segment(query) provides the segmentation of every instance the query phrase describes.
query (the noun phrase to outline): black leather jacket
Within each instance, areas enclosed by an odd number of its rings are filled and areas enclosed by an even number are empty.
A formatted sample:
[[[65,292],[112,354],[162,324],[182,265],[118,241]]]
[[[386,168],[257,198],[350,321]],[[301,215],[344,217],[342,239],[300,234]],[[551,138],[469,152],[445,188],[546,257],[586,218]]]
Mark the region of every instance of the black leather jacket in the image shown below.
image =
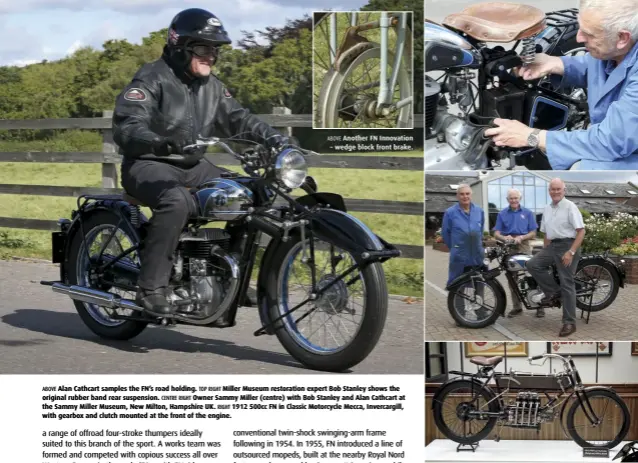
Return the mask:
[[[204,149],[192,154],[163,156],[152,155],[152,140],[158,136],[174,137],[192,142],[200,135],[204,137],[229,137],[242,132],[241,138],[262,142],[267,138],[277,139],[280,133],[242,107],[231,95],[222,82],[212,74],[207,79],[191,79],[172,64],[166,51],[159,60],[143,65],[127,87],[118,95],[112,121],[113,137],[125,159],[148,159],[166,162],[182,167],[192,167],[203,157]]]

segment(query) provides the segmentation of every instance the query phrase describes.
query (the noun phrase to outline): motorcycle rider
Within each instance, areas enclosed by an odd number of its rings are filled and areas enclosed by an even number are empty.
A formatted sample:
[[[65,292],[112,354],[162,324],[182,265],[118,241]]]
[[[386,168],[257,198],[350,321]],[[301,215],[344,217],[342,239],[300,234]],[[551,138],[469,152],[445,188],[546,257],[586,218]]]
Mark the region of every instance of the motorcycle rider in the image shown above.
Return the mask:
[[[484,252],[483,243],[484,213],[481,207],[471,202],[472,190],[468,184],[459,184],[456,191],[458,203],[445,211],[443,218],[441,234],[443,240],[450,250],[447,286],[460,275],[473,269],[479,269],[483,266]],[[476,314],[479,319],[486,317],[485,308],[478,309]],[[484,288],[480,285],[477,289],[477,295],[482,299]]]
[[[538,227],[533,213],[530,209],[523,208],[520,204],[522,197],[521,193],[518,189],[512,188],[507,192],[508,207],[499,212],[494,229],[494,237],[503,240],[514,240],[516,246],[511,248],[513,252],[531,255],[531,249],[530,240],[534,239],[536,235],[536,231]],[[511,318],[522,313],[522,306],[514,288],[510,283],[510,291],[512,299],[513,309],[508,313],[508,318]],[[544,317],[544,310],[542,307],[537,310],[537,317]]]
[[[211,70],[219,55],[219,47],[232,43],[219,18],[204,9],[190,8],[182,11],[175,16],[169,25],[166,44],[160,59],[142,66],[117,98],[113,118],[113,137],[123,156],[121,169],[122,185],[126,192],[153,209],[153,214],[140,254],[141,265],[136,302],[152,315],[165,317],[175,310],[168,303],[165,292],[169,282],[172,266],[172,256],[176,248],[181,232],[189,217],[196,212],[196,205],[189,189],[220,175],[221,170],[204,159],[205,148],[185,153],[184,147],[195,142],[198,136],[207,137],[216,136],[227,137],[242,133],[242,138],[263,142],[270,148],[286,143],[287,139],[241,106]]]
[[[638,133],[625,127],[638,127],[638,27],[638,0],[581,0],[577,41],[584,44],[588,53],[581,56],[551,56],[544,54],[536,54],[534,62],[520,69],[519,74],[524,80],[534,80],[549,75],[553,86],[587,88],[589,110],[591,123],[586,130],[563,131],[550,131],[533,129],[518,121],[495,118],[494,123],[498,127],[485,130],[485,136],[492,136],[496,146],[522,147],[533,146],[546,153],[549,162],[554,170],[567,170],[580,160],[579,169],[594,170],[614,170],[619,169],[634,170],[638,168]]]
[[[541,301],[542,305],[550,304],[562,298],[563,316],[563,325],[559,334],[561,338],[576,332],[575,320],[576,314],[576,294],[574,276],[580,257],[580,248],[585,235],[585,230],[582,215],[577,206],[565,197],[565,183],[559,178],[554,178],[549,185],[549,192],[552,202],[544,208],[540,231],[545,234],[543,249],[528,261],[526,267],[529,272],[538,283],[545,296]],[[560,288],[548,270],[552,263],[556,265],[560,283]]]

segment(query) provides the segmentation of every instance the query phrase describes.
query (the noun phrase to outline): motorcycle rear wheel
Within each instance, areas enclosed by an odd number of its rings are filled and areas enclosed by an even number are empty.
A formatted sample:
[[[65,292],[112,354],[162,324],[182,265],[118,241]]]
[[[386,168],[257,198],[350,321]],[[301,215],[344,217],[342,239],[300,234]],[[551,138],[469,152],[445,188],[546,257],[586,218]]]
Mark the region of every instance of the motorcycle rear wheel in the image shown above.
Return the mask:
[[[315,301],[310,301],[275,324],[275,332],[279,340],[288,353],[305,366],[314,370],[334,372],[346,371],[364,360],[375,347],[382,333],[387,315],[388,301],[387,287],[383,268],[380,263],[374,263],[361,270],[356,270],[334,285]],[[308,295],[295,294],[289,290],[289,281],[301,274],[300,287],[306,282],[311,287],[305,263],[301,260],[299,264],[294,263],[295,259],[302,251],[300,235],[294,235],[287,243],[282,243],[273,258],[272,271],[268,274],[267,289],[270,317],[274,320],[302,302]],[[339,319],[343,328],[329,333],[333,341],[337,342],[337,338],[350,333],[345,324],[351,314],[354,319],[358,311],[362,320],[357,328],[353,328],[351,341],[335,347],[325,347],[310,339],[321,327],[314,330],[312,326],[313,316],[322,314],[329,315],[327,322],[334,318]],[[315,240],[316,278],[319,286],[328,282],[351,266],[351,262],[338,269],[340,262],[334,266],[334,256],[341,255],[346,260],[350,254],[329,243],[325,243],[330,249],[329,254],[319,250],[322,242]],[[356,304],[354,295],[359,285],[363,288],[363,295],[359,298],[362,303]],[[307,318],[299,320],[313,306],[317,307]],[[308,331],[298,327],[298,322],[311,325]],[[320,271],[326,271],[327,264],[331,267],[326,275],[321,276]],[[328,345],[327,331],[324,327],[324,342]],[[347,284],[355,277],[360,279],[347,287]],[[351,296],[353,300],[353,307],[349,308]],[[292,302],[295,297],[301,300]]]
[[[573,403],[568,413],[566,422],[567,430],[571,438],[581,447],[595,447],[612,449],[623,441],[629,431],[630,423],[630,414],[627,406],[623,400],[614,392],[606,390],[593,390],[584,392],[592,403],[595,412],[600,412],[596,408],[592,399],[598,398],[611,400],[619,409],[612,411],[605,406],[604,412],[614,414],[619,412],[622,416],[622,424],[618,432],[611,440],[598,441],[601,443],[594,443],[591,438],[592,432],[584,431],[582,437],[576,429],[585,426],[580,422],[585,422],[586,418],[585,414],[579,419],[575,419],[576,412],[582,408],[578,399]],[[608,426],[603,426],[594,429],[603,431],[608,429]]]
[[[139,321],[110,319],[105,309],[96,305],[74,300],[74,304],[81,319],[90,330],[102,338],[113,340],[128,340],[140,334],[146,327],[148,323]],[[69,253],[68,284],[89,287],[93,287],[87,282],[88,276],[87,260],[84,241],[80,227],[73,236]],[[116,214],[105,211],[100,211],[90,215],[83,223],[83,228],[88,241],[89,249],[91,249],[92,241],[102,229],[118,227],[117,233],[122,233],[131,243],[133,239],[132,233],[118,226],[120,219]],[[108,291],[110,288],[93,288]],[[107,236],[112,232],[108,230]],[[103,315],[99,309],[105,312]]]
[[[578,277],[579,273],[590,266],[594,268],[592,272],[594,276],[600,271],[600,276],[604,277],[606,275],[609,279],[609,283],[612,286],[607,297],[598,303],[594,303],[595,299],[592,300],[591,312],[597,312],[606,308],[614,302],[618,294],[620,284],[619,277],[613,265],[604,259],[600,258],[584,260],[581,260],[577,267],[575,277],[581,278],[587,281],[585,275]],[[588,299],[581,296],[577,298],[577,308],[582,310],[589,311]],[[594,267],[601,267],[603,268],[600,270]]]
[[[480,441],[487,437],[497,423],[497,417],[491,417],[483,421],[460,417],[464,411],[473,410],[480,410],[492,412],[498,412],[498,403],[485,387],[479,390],[480,384],[467,380],[459,380],[444,386],[441,393],[433,404],[433,414],[435,423],[440,432],[449,439],[460,444],[472,444]],[[474,394],[475,399],[468,402],[452,397],[453,394],[468,396]],[[469,436],[467,432],[468,427],[474,431]],[[447,416],[453,424],[445,421]],[[480,406],[480,399],[484,401]],[[474,402],[479,402],[478,407]],[[458,429],[459,425],[463,432]],[[473,426],[477,423],[477,428]]]

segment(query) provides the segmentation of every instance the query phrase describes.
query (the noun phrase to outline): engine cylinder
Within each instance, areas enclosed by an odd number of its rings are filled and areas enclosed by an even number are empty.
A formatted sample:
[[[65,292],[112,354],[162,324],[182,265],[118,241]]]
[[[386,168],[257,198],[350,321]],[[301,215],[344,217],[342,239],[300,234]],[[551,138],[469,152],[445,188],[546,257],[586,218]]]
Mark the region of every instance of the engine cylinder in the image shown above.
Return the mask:
[[[221,247],[223,250],[228,251],[230,244],[230,237],[227,232],[221,229],[210,228],[199,230],[198,236],[186,236],[181,239],[178,247],[184,258],[202,259],[206,259],[210,257],[212,248],[216,245]]]

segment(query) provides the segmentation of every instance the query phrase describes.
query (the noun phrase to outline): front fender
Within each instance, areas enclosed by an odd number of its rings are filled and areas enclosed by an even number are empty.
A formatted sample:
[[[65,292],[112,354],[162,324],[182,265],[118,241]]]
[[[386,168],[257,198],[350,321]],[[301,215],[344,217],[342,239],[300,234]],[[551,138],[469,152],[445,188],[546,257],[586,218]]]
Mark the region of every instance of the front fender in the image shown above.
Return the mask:
[[[564,422],[564,415],[571,398],[576,394],[576,391],[572,391],[565,401],[563,403],[560,413],[560,421],[562,430],[565,436],[571,439],[565,427]],[[597,390],[602,390],[609,391],[615,393],[615,391],[612,387],[601,385],[595,385],[583,388],[582,392],[586,393],[590,391]]]
[[[400,255],[399,251],[393,246],[374,234],[365,224],[355,217],[340,210],[328,209],[321,209],[308,218],[310,222],[308,227],[316,237],[324,241],[329,242],[351,254],[358,265],[370,261],[383,260]],[[282,242],[279,238],[272,238],[269,243],[263,255],[261,261],[257,287],[257,295],[259,303],[259,316],[263,327],[271,322],[267,307],[278,302],[268,300],[267,285],[267,276],[273,267],[273,258]],[[267,328],[267,334],[273,334],[274,330]],[[291,234],[299,234],[298,229],[294,229]]]
[[[460,275],[450,282],[445,288],[445,290],[449,291],[455,287],[463,284],[469,281],[474,277],[481,277],[485,280],[493,280],[499,276],[502,273],[499,267],[493,269],[485,271],[481,271],[474,269],[466,272]],[[500,284],[496,279],[496,283]]]

